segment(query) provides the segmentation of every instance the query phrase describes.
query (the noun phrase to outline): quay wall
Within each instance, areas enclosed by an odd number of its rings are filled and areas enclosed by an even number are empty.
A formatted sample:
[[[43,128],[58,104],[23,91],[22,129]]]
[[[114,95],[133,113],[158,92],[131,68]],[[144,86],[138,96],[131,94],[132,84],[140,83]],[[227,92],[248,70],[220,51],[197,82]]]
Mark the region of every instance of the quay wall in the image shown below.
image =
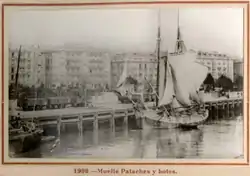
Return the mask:
[[[89,124],[93,124],[93,130],[98,132],[99,126],[100,121],[108,121],[110,128],[114,130],[116,125],[115,121],[118,119],[122,120],[122,123],[125,128],[128,128],[128,121],[129,117],[135,118],[135,112],[131,104],[120,104],[109,108],[105,107],[80,108],[71,108],[51,110],[37,111],[24,112],[24,111],[20,112],[21,118],[25,120],[31,120],[35,119],[38,121],[39,125],[43,127],[48,126],[52,126],[56,127],[57,135],[60,136],[61,132],[64,128],[66,124],[73,124],[77,125],[78,130],[80,135],[81,135],[83,131],[83,127],[85,123],[92,122]],[[204,107],[210,110],[212,116],[218,118],[219,116],[220,110],[226,111],[229,114],[230,109],[237,107],[242,107],[243,99],[241,98],[236,98],[230,99],[226,98],[222,99],[223,98],[219,99],[206,101]]]

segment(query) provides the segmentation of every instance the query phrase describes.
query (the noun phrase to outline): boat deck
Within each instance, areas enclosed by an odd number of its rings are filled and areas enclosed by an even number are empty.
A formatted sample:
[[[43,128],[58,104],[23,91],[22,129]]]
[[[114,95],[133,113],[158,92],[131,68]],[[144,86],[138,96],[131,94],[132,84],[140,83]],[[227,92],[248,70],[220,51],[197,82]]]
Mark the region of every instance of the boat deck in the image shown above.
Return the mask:
[[[192,115],[168,116],[162,116],[158,115],[155,111],[151,110],[148,110],[144,112],[145,122],[146,120],[147,124],[152,124],[150,125],[166,128],[173,128],[181,126],[187,126],[185,127],[192,126],[196,126],[204,122],[208,117],[208,111],[206,111],[202,114],[194,113]]]

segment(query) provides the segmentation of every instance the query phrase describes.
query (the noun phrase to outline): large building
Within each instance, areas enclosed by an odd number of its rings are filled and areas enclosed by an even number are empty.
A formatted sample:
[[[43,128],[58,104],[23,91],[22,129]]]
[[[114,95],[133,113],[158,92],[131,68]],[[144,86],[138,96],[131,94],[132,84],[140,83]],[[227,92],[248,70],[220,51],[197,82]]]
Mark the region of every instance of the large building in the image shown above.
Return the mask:
[[[221,75],[224,75],[228,77],[233,81],[234,79],[234,60],[231,56],[224,54],[223,54],[216,52],[210,52],[198,51],[197,54],[197,58],[199,61],[201,63],[207,66],[209,70],[209,73],[211,73],[214,79],[218,79]]]
[[[61,85],[67,85],[68,82],[67,77],[67,73],[65,68],[66,64],[66,56],[64,52],[59,50],[60,51],[53,51],[49,50],[51,51],[44,51],[45,58],[46,62],[45,62],[46,67],[45,82],[45,86],[48,88],[55,88]]]
[[[88,52],[87,54],[86,52],[88,62],[87,65],[89,73],[88,74],[88,78],[87,82],[90,87],[95,88],[109,88],[110,86],[110,62],[111,56],[109,53],[103,52]]]
[[[75,86],[84,84],[89,86],[90,88],[105,87],[110,84],[109,63],[110,63],[109,58],[109,54],[105,53],[86,51],[79,49],[56,49],[54,50],[48,50],[44,52],[46,60],[46,87],[54,88],[61,85],[70,86]]]
[[[111,84],[112,88],[116,88],[116,86],[123,72],[125,63],[127,64],[127,72],[127,76],[130,76],[136,80],[140,83],[146,82],[145,81],[145,76],[149,82],[150,81],[153,85],[156,84],[156,73],[157,63],[156,56],[153,54],[148,54],[134,53],[132,54],[116,54],[112,60],[111,63]]]
[[[33,86],[37,87],[43,85],[41,84],[45,84],[45,58],[41,51],[39,47],[25,47],[21,48],[21,52],[19,66],[18,83],[22,85],[31,87]],[[9,51],[9,84],[14,83],[15,83],[17,70],[18,61],[19,49],[17,48],[10,48]]]
[[[243,76],[244,73],[243,72],[244,68],[243,70],[244,66],[243,68],[243,61],[241,60],[235,60],[234,65],[234,75],[237,76]]]
[[[84,52],[75,50],[57,49],[53,50],[45,50],[43,54],[45,55],[46,61],[46,87],[53,88],[64,85],[65,86],[74,86],[83,84],[84,80],[86,76],[87,69],[86,68],[86,56]]]

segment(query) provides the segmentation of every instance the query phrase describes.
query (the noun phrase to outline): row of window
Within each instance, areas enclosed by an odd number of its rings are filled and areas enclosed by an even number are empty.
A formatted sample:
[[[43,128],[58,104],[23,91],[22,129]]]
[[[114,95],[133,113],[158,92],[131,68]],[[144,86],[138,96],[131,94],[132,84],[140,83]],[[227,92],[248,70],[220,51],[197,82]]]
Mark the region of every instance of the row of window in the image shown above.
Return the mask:
[[[218,54],[212,53],[202,52],[198,52],[198,55],[201,56],[213,56],[217,57],[215,56],[222,57],[227,57],[227,55],[225,54]]]
[[[22,52],[21,55],[23,57],[27,57],[28,58],[30,57],[35,53],[31,52]],[[11,56],[17,58],[18,57],[18,53],[20,52],[11,52]]]
[[[25,78],[29,79],[30,77],[30,75],[29,74],[25,75],[27,74],[19,74],[19,78],[21,79],[25,79]],[[15,75],[13,73],[11,76],[11,80],[14,80],[15,79]]]
[[[226,62],[213,62],[213,64],[214,65],[225,65],[228,63]],[[205,62],[204,60],[199,62],[203,63],[201,64],[211,65],[212,63],[211,61],[209,61]]]
[[[19,63],[26,63],[26,62],[30,63],[32,61],[29,59],[21,58]],[[13,63],[18,61],[14,58],[13,57],[11,62]]]

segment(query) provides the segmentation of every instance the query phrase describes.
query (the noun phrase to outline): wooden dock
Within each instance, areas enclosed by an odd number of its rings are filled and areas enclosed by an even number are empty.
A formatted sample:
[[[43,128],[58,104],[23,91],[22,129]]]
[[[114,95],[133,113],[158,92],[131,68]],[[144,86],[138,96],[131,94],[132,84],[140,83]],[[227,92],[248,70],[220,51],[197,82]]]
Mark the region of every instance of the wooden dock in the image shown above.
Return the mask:
[[[51,125],[55,125],[59,137],[61,133],[61,130],[65,124],[77,124],[80,136],[83,131],[83,126],[84,122],[89,121],[93,122],[93,127],[94,131],[98,131],[99,127],[99,122],[103,120],[109,120],[110,126],[114,131],[115,125],[115,119],[123,119],[124,125],[126,128],[128,125],[128,116],[134,116],[135,114],[132,104],[118,104],[120,105],[115,105],[110,108],[106,107],[86,108],[70,108],[50,110],[36,111],[32,111],[28,112],[20,111],[21,118],[26,120],[30,120],[36,118],[41,126]],[[242,98],[236,98],[232,99],[224,98],[218,98],[220,99],[207,100],[204,105],[208,110],[216,109],[218,110],[220,108],[229,110],[231,108],[238,107],[242,106],[243,100]]]

